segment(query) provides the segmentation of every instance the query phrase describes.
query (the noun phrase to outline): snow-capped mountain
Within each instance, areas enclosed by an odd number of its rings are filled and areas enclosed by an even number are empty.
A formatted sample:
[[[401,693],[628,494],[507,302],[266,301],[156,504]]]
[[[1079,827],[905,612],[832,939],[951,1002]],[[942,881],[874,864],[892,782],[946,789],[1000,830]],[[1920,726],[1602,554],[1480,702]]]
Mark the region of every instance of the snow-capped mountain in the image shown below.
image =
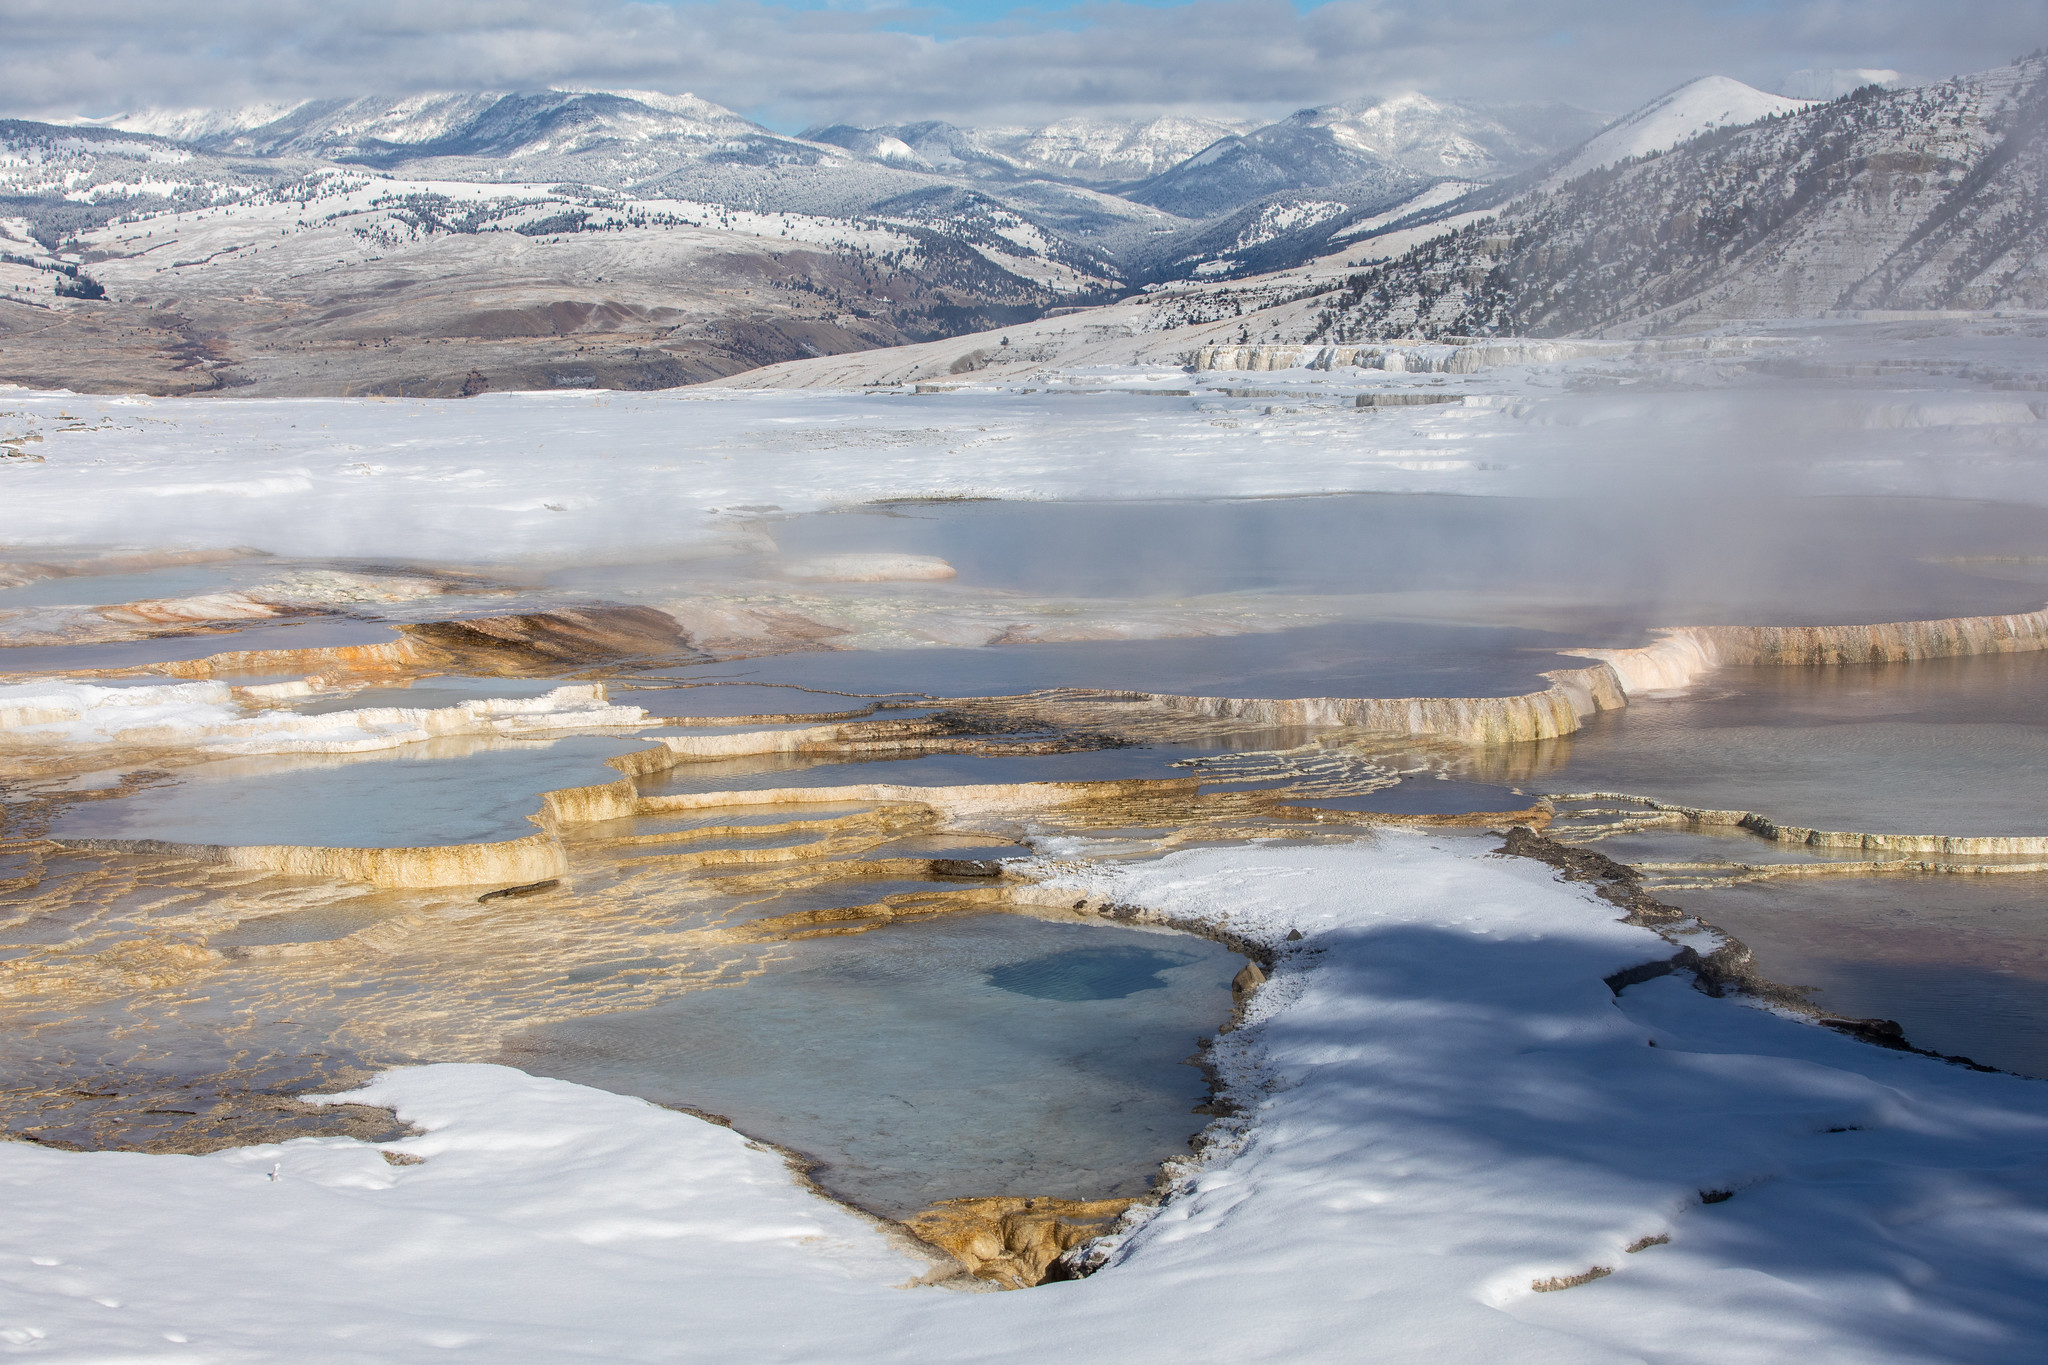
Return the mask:
[[[1386,158],[1419,175],[1485,179],[1526,167],[1593,131],[1599,116],[1563,104],[1492,109],[1442,102],[1414,93],[1327,107],[1300,118],[1305,125],[1327,129],[1337,141]]]
[[[1535,334],[1660,331],[1707,320],[1818,315],[1837,309],[2048,307],[2048,55],[2037,54],[2006,67],[1899,92],[1872,87],[1738,127],[1715,127],[1644,161],[1618,163],[1565,182],[1551,176],[1502,208],[1354,278],[1329,312],[1333,336]],[[1727,106],[1726,99],[1707,99],[1687,117]]]
[[[1014,130],[988,130],[981,135],[984,143],[1037,173],[1069,177],[1102,183],[1131,183],[1155,177],[1221,139],[1249,130],[1249,124],[1210,118],[1167,116],[1144,120],[1067,119],[1021,134]]]
[[[815,162],[822,153],[796,140],[782,137],[706,100],[644,92],[544,91],[535,93],[428,94],[405,98],[306,102],[258,123],[252,116],[268,112],[260,108],[226,117],[148,112],[114,121],[114,126],[177,138],[205,151],[263,157],[289,157],[388,167],[431,157],[522,161],[608,155],[648,169],[658,162],[716,157],[754,162]]]
[[[1599,126],[1598,116],[1559,105],[1491,110],[1408,95],[1303,110],[1278,123],[1218,142],[1130,193],[1131,198],[1191,218],[1207,218],[1232,211],[1275,192],[1350,185],[1387,197],[1426,177],[1487,178],[1521,169],[1578,141]]]
[[[1906,91],[1865,88],[1822,105],[1764,93],[1720,77],[1694,82],[1588,137],[1590,115],[1562,106],[1486,109],[1411,95],[1316,108],[1249,132],[1204,119],[1070,120],[1038,128],[965,129],[939,122],[782,135],[699,98],[627,91],[428,95],[211,111],[153,111],[66,126],[0,120],[0,181],[14,322],[43,328],[35,345],[9,347],[25,382],[180,390],[251,383],[275,392],[471,392],[479,383],[657,387],[789,358],[1004,327],[1160,284],[1308,296],[1349,278],[1316,312],[1323,337],[1659,329],[1695,320],[1858,307],[2048,306],[2048,59],[2038,55],[2003,70]]]
[[[1146,120],[1071,118],[1036,128],[1016,127],[964,128],[938,121],[879,127],[831,126],[806,131],[805,139],[840,146],[870,160],[950,174],[1007,179],[1039,177],[1102,185],[1128,184],[1156,176],[1219,140],[1247,130],[1245,123],[1210,118],[1163,116]]]
[[[79,120],[77,126],[101,127],[163,138],[193,146],[206,146],[287,117],[307,102],[269,102],[224,109],[148,109],[104,119]]]
[[[802,135],[805,141],[839,147],[867,160],[941,174],[979,178],[1013,179],[1027,173],[1025,167],[986,145],[975,131],[936,120],[903,125],[870,127],[839,124],[809,129]]]
[[[1734,127],[1808,108],[1816,101],[1769,94],[1727,77],[1708,76],[1693,81],[1657,99],[1610,125],[1574,151],[1553,173],[1553,179],[1560,182],[1627,159],[1662,152],[1716,128]]]

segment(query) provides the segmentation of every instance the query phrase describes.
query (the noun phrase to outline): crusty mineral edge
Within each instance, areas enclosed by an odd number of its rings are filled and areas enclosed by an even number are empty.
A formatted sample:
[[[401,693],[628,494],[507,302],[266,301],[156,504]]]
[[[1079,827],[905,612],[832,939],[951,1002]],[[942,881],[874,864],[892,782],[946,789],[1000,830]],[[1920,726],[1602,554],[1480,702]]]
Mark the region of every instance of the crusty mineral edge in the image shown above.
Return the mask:
[[[641,796],[629,776],[612,783],[545,792],[535,821],[545,832],[501,842],[394,848],[327,847],[290,845],[239,846],[102,838],[56,838],[49,842],[72,849],[176,856],[207,864],[293,875],[365,882],[390,889],[425,889],[492,884],[529,884],[565,876],[568,859],[556,835],[570,825],[713,808],[867,802],[902,807],[917,805],[951,816],[1006,815],[1159,796],[1197,797],[1201,782],[1194,778],[992,784],[938,787],[878,784]],[[1531,811],[1439,817],[1346,813],[1349,824],[1501,825],[1504,816],[1541,819],[1545,812]],[[651,749],[609,761],[631,770]],[[752,858],[733,857],[730,862],[775,861],[780,855],[764,852]]]
[[[1617,672],[1605,662],[1590,667],[1542,673],[1551,683],[1543,691],[1503,697],[1451,698],[1308,698],[1286,699],[1207,697],[1152,693],[1128,693],[1170,710],[1208,717],[1256,721],[1276,726],[1340,726],[1387,733],[1437,737],[1486,744],[1508,744],[1556,738],[1577,731],[1587,716],[1625,706],[1628,701]]]
[[[392,889],[421,889],[488,884],[531,884],[562,876],[567,870],[566,855],[554,836],[543,833],[504,842],[397,848],[320,847],[291,845],[229,846],[146,840],[59,838],[50,842],[77,850],[167,855],[205,864],[290,875],[361,882]]]
[[[1865,625],[1797,627],[1727,626],[1660,628],[1655,644],[1631,649],[1577,649],[1566,652],[1602,661],[1589,667],[1544,672],[1550,685],[1542,691],[1503,697],[1463,698],[1322,698],[1276,699],[1209,697],[1130,693],[1172,710],[1207,716],[1257,720],[1276,725],[1331,725],[1489,744],[1509,744],[1557,738],[1575,732],[1593,713],[1625,707],[1631,695],[1685,687],[1720,666],[1816,666],[1881,663],[2037,651],[2048,647],[2048,608],[2030,613]]]
[[[905,1220],[904,1225],[920,1239],[944,1250],[972,1276],[1001,1288],[1028,1288],[1062,1276],[1061,1258],[1110,1231],[1117,1219],[1139,1201],[1129,1198],[1090,1200],[999,1196],[945,1200]]]
[[[2029,613],[1862,625],[1790,627],[1720,626],[1662,628],[1655,644],[1633,649],[1584,649],[1571,652],[1602,660],[1615,674],[1626,695],[1685,687],[1705,673],[1722,666],[1803,666],[1889,663],[1942,658],[2039,651],[2048,647],[2048,608]]]
[[[1627,793],[1601,791],[1552,795],[1550,801],[1624,801],[1640,806],[1650,818],[1631,820],[1621,832],[1651,828],[1737,828],[1774,843],[1817,848],[1903,854],[1927,854],[1957,856],[2048,856],[2048,835],[1964,835],[1900,834],[1823,830],[1782,824],[1755,812],[1692,807]]]
[[[2031,613],[1844,626],[1709,626],[1660,628],[1655,644],[1629,649],[1583,648],[1566,652],[1600,660],[1592,666],[1543,672],[1548,685],[1540,691],[1503,697],[1235,699],[1146,692],[1103,692],[1095,695],[1145,701],[1171,712],[1276,725],[1325,725],[1489,744],[1510,744],[1557,738],[1575,732],[1593,713],[1625,707],[1632,694],[1685,687],[1708,671],[1727,665],[1801,666],[1882,663],[2048,649],[2048,607]],[[235,673],[296,671],[373,677],[457,670],[518,676],[606,664],[629,666],[661,652],[693,652],[668,618],[648,608],[584,608],[534,614],[399,626],[401,639],[384,644],[303,650],[229,653],[176,663],[113,671],[203,678]],[[679,759],[788,751],[847,742],[828,724],[776,735],[671,737],[664,742]]]
[[[1699,988],[1713,997],[1735,992],[1873,1044],[1895,1050],[1910,1051],[1980,1071],[1996,1070],[1965,1057],[1940,1053],[1910,1045],[1897,1021],[1833,1016],[1815,1005],[1804,990],[1770,980],[1757,971],[1753,952],[1741,940],[1703,918],[1650,896],[1643,886],[1643,871],[1593,850],[1560,843],[1523,826],[1509,830],[1500,854],[1534,859],[1558,869],[1564,880],[1597,883],[1596,894],[1626,911],[1626,922],[1652,929],[1679,949],[1672,957],[1612,973],[1606,982],[1617,995],[1627,987],[1678,971],[1691,971]],[[1710,932],[1720,940],[1718,947],[1703,955],[1672,932],[1695,928]]]

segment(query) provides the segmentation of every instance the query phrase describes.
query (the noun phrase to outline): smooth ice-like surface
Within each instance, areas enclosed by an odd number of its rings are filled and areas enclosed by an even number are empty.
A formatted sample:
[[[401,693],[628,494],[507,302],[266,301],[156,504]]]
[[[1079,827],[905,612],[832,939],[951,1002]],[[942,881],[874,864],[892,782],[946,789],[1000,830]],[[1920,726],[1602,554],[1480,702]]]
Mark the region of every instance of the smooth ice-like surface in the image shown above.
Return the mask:
[[[1348,496],[1128,502],[930,502],[854,508],[762,523],[785,554],[890,550],[941,556],[958,570],[960,587],[1096,598],[1250,592],[1342,596],[1406,595],[1417,609],[1428,596],[1581,607],[1594,629],[1686,623],[1843,623],[2034,609],[2048,598],[2048,578],[2019,567],[1954,562],[1995,546],[2005,554],[2048,553],[2048,513],[1974,501],[1901,498],[1699,498],[1682,520],[1593,498],[1359,494]],[[591,575],[597,582],[627,583],[629,571],[611,568]]]
[[[1207,1167],[1094,1278],[1020,1293],[971,1295],[896,1289],[918,1271],[867,1224],[798,1190],[774,1153],[749,1149],[742,1134],[623,1097],[492,1067],[431,1067],[387,1072],[357,1097],[395,1107],[427,1132],[389,1145],[427,1160],[399,1168],[349,1140],[313,1139],[198,1158],[59,1152],[0,1143],[0,1333],[44,1359],[442,1361],[454,1350],[497,1361],[1229,1359],[1348,1362],[1738,1365],[2035,1362],[2048,1350],[2041,1239],[2048,1222],[2048,1086],[1878,1049],[1664,979],[1613,996],[1601,977],[1670,949],[1546,867],[1391,834],[1376,847],[1190,850],[1153,863],[1070,876],[1065,884],[1177,915],[1218,918],[1280,946],[1302,929],[1225,1058],[1256,1087],[1250,1143]],[[1598,1269],[1613,1273],[1561,1293],[1532,1293],[1531,1284]]]
[[[1206,1120],[1190,1111],[1208,1094],[1205,1080],[1186,1059],[1231,1013],[1230,979],[1244,961],[1213,943],[1188,936],[996,914],[943,918],[788,946],[789,957],[736,989],[687,993],[657,1008],[556,1023],[509,1039],[502,1059],[527,1071],[724,1115],[744,1131],[799,1150],[824,1163],[815,1175],[828,1188],[875,1212],[901,1218],[941,1199],[1006,1194],[1077,1199],[1141,1195],[1162,1159],[1179,1151]]]
[[[1759,970],[1773,981],[1813,988],[1812,1001],[1829,1012],[1852,1017],[1887,1017],[1900,1022],[1912,1044],[2038,1077],[2048,1077],[2048,875],[2011,873],[1996,875],[1780,880],[1699,891],[1660,892],[1661,898],[1693,911],[1736,935],[1755,951]]]
[[[1934,834],[2048,834],[2048,794],[2040,775],[2048,765],[2048,651],[1883,665],[1720,669],[1681,694],[1632,698],[1626,709],[1600,714],[1549,752],[1536,783],[1542,791],[1620,791],[1683,804],[1759,812],[1785,824],[1833,830]]]
[[[83,574],[43,578],[16,586],[0,588],[0,613],[30,607],[77,605],[98,606],[157,599],[190,597],[241,585],[275,568],[268,563],[233,563],[170,567],[141,572],[97,575]]]
[[[327,847],[405,847],[514,839],[538,832],[528,817],[538,811],[542,791],[618,780],[603,759],[645,746],[634,740],[600,736],[577,736],[551,740],[439,739],[372,753],[233,758],[179,771],[174,780],[113,801],[83,803],[66,810],[51,832],[61,837],[98,837],[232,845],[288,844]]]

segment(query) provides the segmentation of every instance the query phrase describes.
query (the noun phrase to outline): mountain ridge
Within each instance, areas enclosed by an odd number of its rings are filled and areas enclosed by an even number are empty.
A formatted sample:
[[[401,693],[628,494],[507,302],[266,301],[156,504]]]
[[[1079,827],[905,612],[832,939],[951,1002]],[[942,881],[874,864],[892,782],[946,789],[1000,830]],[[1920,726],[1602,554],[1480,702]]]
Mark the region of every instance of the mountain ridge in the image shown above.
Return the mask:
[[[1671,149],[1593,170],[1560,186],[1538,189],[1352,280],[1322,328],[1325,336],[1561,335],[1670,330],[1726,318],[1820,315],[1841,309],[2048,307],[2048,56],[2036,55],[2000,68],[1896,92],[1873,85],[1828,102],[1740,126],[1710,130]]]

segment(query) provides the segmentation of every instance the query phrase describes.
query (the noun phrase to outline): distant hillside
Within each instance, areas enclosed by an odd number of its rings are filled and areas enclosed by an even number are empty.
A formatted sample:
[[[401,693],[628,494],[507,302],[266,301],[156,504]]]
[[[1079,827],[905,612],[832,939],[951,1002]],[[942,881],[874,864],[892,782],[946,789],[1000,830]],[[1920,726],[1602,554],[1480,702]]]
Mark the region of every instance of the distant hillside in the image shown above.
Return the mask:
[[[1234,212],[1276,192],[1348,186],[1356,197],[1390,199],[1438,178],[1485,179],[1522,169],[1575,145],[1599,129],[1597,117],[1559,104],[1492,110],[1410,95],[1302,110],[1279,123],[1216,142],[1160,176],[1127,192],[1133,200],[1186,217],[1201,219]]]
[[[1183,115],[974,130],[936,122],[783,135],[695,97],[624,91],[422,95],[213,111],[158,111],[71,125],[0,122],[0,381],[98,391],[463,394],[510,387],[666,388],[772,363],[1020,327],[1053,313],[1059,333],[1089,328],[1076,311],[1131,298],[1113,326],[1163,333],[1202,327],[1244,344],[1424,335],[1668,330],[1725,317],[1813,314],[1835,308],[2044,306],[2046,58],[1913,91],[1865,90],[1821,105],[1772,95],[1714,76],[1694,82],[1601,129],[1568,106],[1487,109],[1410,95],[1318,108],[1256,130]]]
[[[2048,57],[2038,54],[2004,68],[1899,92],[1874,87],[1752,125],[1708,132],[1670,151],[1596,170],[1554,188],[1541,187],[1352,281],[1326,311],[1318,337],[1661,331],[1721,318],[1811,316],[1837,309],[2048,307]]]
[[[1166,116],[1145,120],[1070,118],[1037,128],[964,128],[940,121],[877,127],[834,125],[806,131],[806,140],[839,146],[878,163],[940,173],[1001,180],[1050,178],[1111,187],[1143,181],[1158,175],[1221,139],[1248,130],[1246,124],[1221,119]]]
[[[1604,129],[1584,143],[1551,172],[1549,178],[1559,183],[1624,160],[1660,153],[1711,130],[1747,125],[1762,119],[1797,112],[1815,102],[1770,94],[1723,76],[1701,77],[1647,104]]]

